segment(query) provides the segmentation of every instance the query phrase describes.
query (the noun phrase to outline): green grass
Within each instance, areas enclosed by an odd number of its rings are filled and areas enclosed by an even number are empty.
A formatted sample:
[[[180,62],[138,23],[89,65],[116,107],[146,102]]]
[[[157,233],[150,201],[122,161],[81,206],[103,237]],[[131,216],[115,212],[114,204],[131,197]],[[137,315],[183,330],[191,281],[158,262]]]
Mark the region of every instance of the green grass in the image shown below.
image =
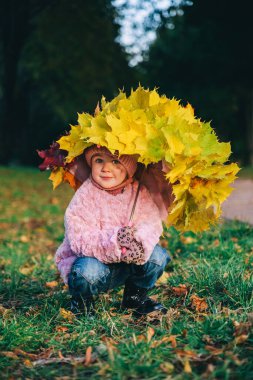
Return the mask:
[[[252,321],[253,317],[252,303],[253,229],[249,225],[237,222],[227,222],[199,236],[190,233],[180,234],[172,228],[165,232],[167,245],[173,259],[166,269],[168,276],[152,293],[165,303],[169,310],[166,316],[152,316],[137,320],[129,313],[123,313],[119,309],[123,289],[117,289],[97,299],[97,318],[66,319],[60,312],[60,308],[69,310],[69,295],[59,278],[53,262],[53,254],[63,237],[63,212],[73,193],[66,185],[53,193],[46,174],[30,169],[12,169],[0,168],[0,244],[0,274],[0,362],[1,378],[12,379],[79,379],[83,378],[124,380],[135,379],[253,379]],[[72,363],[58,363],[34,365],[34,360],[72,357]],[[86,349],[91,346],[95,360],[87,365],[75,361],[76,356],[85,358]],[[191,295],[201,297],[208,307],[199,312],[192,306]],[[173,288],[185,284],[189,293],[177,296]],[[52,289],[45,283],[57,280],[58,284]]]

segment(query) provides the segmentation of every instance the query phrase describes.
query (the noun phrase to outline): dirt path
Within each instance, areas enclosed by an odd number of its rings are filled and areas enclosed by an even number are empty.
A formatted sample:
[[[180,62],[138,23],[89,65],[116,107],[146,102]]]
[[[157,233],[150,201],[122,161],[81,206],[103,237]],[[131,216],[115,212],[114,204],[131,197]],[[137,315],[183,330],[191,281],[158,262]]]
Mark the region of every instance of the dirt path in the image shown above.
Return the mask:
[[[222,207],[223,211],[223,217],[230,219],[234,219],[249,223],[253,225],[253,180],[247,179],[238,179],[233,183],[234,190],[227,200],[224,202]]]

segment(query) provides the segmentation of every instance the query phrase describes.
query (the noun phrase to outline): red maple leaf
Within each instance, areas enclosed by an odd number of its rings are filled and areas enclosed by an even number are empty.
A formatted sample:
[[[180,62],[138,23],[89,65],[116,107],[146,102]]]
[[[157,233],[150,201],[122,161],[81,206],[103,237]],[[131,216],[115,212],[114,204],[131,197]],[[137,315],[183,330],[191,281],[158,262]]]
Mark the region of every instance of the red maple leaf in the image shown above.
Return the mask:
[[[67,154],[68,153],[60,149],[59,148],[59,144],[55,142],[53,142],[50,146],[50,148],[42,151],[37,150],[38,155],[44,160],[38,167],[42,171],[50,169],[52,170],[57,167],[63,167],[64,165],[64,160]]]

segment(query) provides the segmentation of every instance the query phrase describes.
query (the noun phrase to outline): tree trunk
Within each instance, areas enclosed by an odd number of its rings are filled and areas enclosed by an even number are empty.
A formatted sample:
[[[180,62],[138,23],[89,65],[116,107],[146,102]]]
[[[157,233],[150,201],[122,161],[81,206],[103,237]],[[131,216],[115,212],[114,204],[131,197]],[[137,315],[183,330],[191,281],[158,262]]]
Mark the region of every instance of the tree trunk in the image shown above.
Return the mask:
[[[253,89],[251,89],[251,90],[249,93],[249,97],[247,115],[247,139],[248,145],[249,159],[249,163],[252,167],[253,165]]]

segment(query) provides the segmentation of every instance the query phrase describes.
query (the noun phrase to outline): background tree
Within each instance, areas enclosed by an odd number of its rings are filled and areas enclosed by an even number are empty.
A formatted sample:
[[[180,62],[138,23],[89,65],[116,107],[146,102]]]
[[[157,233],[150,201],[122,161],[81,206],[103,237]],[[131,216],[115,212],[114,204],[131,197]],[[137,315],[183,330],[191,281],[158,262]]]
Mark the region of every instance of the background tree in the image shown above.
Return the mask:
[[[246,164],[253,163],[253,77],[252,73],[253,57],[251,46],[253,27],[251,20],[250,5],[250,0],[243,0],[239,3],[234,0],[228,2],[224,0],[194,0],[193,2],[182,1],[180,5],[174,5],[169,8],[167,17],[161,16],[162,21],[157,33],[157,38],[150,48],[140,69],[146,82],[151,86],[158,85],[162,92],[192,103],[196,108],[196,114],[207,120],[212,119],[213,125],[221,137],[232,141],[232,148],[236,157],[241,159],[242,163]]]
[[[123,87],[124,83],[131,82],[131,73],[127,63],[127,58],[120,45],[115,41],[118,34],[118,26],[115,22],[116,11],[109,0],[72,0],[51,0],[46,1],[26,0],[20,2],[16,0],[4,0],[1,4],[1,18],[3,22],[1,31],[2,71],[2,105],[0,131],[1,136],[0,163],[4,164],[9,162],[30,163],[34,162],[36,155],[35,149],[46,146],[64,130],[68,122],[76,123],[76,112],[87,111],[93,111],[101,94],[109,97],[114,96],[119,87]]]

